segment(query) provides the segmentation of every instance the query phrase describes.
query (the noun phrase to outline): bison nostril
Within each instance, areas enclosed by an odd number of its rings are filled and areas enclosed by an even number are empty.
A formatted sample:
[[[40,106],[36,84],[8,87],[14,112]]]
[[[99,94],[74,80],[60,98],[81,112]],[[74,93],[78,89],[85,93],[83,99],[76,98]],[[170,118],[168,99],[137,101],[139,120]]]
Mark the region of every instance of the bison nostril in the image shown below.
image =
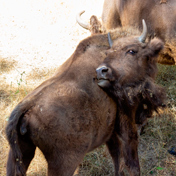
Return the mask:
[[[102,73],[108,72],[108,68],[106,67],[102,69]]]
[[[105,78],[106,74],[107,73],[109,69],[105,66],[101,66],[103,67],[100,67],[96,69],[98,79],[99,78]]]

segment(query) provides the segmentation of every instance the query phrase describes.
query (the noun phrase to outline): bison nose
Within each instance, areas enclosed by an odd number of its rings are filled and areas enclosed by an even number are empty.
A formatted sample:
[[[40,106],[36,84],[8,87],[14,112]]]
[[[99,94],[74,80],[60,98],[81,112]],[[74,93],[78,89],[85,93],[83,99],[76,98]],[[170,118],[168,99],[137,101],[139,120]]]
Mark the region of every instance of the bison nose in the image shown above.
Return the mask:
[[[97,79],[106,79],[106,75],[107,75],[109,69],[105,66],[100,66],[102,67],[98,67],[96,70],[97,74]]]

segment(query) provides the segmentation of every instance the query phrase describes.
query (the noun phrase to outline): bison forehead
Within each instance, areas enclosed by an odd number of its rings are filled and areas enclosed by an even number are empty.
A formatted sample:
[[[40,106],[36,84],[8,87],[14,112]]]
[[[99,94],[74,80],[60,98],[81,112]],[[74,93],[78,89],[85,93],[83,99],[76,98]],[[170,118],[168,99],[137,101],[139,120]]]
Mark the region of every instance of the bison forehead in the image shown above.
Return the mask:
[[[138,37],[127,37],[125,38],[120,38],[113,41],[113,44],[112,49],[121,49],[125,50],[127,48],[133,47],[137,48],[139,47],[144,48],[146,45],[146,43],[143,43],[139,42]]]

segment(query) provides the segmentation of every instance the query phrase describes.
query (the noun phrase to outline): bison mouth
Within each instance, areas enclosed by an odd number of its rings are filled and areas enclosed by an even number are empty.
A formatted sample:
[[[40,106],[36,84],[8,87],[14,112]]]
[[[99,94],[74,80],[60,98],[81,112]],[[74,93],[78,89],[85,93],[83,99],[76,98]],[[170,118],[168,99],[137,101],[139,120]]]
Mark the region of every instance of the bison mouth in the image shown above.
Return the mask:
[[[104,65],[100,66],[96,69],[97,74],[97,78],[98,82],[97,84],[101,87],[103,88],[107,88],[110,87],[111,83],[109,82],[111,82],[110,78],[112,74],[112,72],[110,68]]]
[[[110,80],[106,79],[97,79],[98,81],[98,83],[97,83],[100,87],[105,88],[110,87],[111,83],[110,85]]]

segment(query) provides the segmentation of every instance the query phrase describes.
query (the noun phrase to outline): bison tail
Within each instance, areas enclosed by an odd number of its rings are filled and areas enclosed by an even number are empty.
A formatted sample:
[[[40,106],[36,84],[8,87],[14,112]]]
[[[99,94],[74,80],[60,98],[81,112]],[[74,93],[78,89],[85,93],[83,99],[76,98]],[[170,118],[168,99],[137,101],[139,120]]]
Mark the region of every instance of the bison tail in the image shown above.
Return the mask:
[[[26,170],[22,160],[23,154],[22,156],[22,152],[20,148],[20,137],[19,128],[18,130],[20,119],[23,117],[25,113],[24,108],[21,108],[21,107],[20,103],[12,112],[9,119],[6,129],[6,133],[7,139],[9,143],[11,150],[12,158],[10,159],[14,160],[10,162],[14,163],[15,167],[14,170],[15,168],[14,174],[15,172],[17,176],[20,176],[25,175]]]

